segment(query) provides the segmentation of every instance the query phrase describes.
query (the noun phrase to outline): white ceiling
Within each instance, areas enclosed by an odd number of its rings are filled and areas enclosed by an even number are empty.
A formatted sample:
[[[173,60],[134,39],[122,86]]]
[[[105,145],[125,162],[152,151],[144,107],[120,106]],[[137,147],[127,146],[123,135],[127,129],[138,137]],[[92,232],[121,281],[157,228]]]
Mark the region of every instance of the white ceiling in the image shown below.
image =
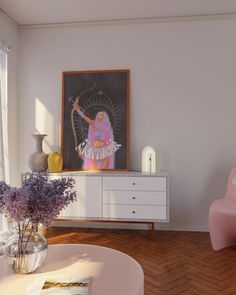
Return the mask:
[[[220,14],[229,14],[236,13],[236,0],[0,0],[0,8],[18,24],[21,25],[29,25],[55,23],[81,22],[88,21],[114,20],[127,19],[161,17],[190,16]]]

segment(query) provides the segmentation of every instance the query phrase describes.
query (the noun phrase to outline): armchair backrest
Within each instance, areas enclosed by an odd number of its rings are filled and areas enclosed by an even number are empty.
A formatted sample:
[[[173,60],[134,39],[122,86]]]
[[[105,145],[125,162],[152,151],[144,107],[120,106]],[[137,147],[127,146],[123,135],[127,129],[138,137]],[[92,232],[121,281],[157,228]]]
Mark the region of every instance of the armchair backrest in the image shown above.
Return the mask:
[[[224,198],[234,201],[235,203],[236,201],[236,166],[231,170],[228,180],[227,188]]]

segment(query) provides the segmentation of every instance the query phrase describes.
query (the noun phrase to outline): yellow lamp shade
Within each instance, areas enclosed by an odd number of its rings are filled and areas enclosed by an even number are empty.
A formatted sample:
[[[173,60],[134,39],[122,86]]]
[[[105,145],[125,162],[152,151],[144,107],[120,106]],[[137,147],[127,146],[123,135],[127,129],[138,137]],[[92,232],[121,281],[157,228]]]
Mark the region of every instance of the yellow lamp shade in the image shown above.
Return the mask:
[[[62,171],[63,159],[61,154],[57,152],[52,152],[54,153],[50,153],[48,157],[48,171],[51,173],[56,172],[60,172]]]

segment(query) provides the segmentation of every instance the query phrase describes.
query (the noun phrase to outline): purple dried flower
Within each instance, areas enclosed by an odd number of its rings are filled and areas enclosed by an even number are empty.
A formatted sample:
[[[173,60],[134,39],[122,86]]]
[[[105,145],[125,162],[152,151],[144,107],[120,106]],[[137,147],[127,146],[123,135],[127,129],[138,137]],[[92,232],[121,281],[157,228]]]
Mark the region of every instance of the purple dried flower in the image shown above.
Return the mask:
[[[75,181],[71,178],[62,178],[51,180],[43,173],[27,173],[23,182],[23,189],[26,189],[30,192],[30,196],[28,204],[28,212],[30,220],[34,223],[41,223],[47,226],[50,225],[51,221],[59,214],[62,209],[69,205],[70,202],[74,202],[76,199],[76,195],[75,191],[72,191]]]
[[[11,187],[4,182],[5,181],[0,181],[0,195],[1,195],[7,190]]]
[[[70,202],[76,201],[76,192],[72,190],[75,182],[72,178],[62,178],[51,180],[43,173],[37,172],[39,173],[26,173],[23,181],[22,188],[18,189],[14,188],[9,189],[10,187],[5,184],[5,186],[0,181],[0,212],[1,212],[18,222],[28,218],[32,224],[37,224],[41,223],[47,226],[49,226],[52,221],[60,212],[64,208],[69,205]]]
[[[21,221],[25,220],[28,216],[27,215],[27,211],[28,203],[30,195],[28,191],[21,188],[9,188],[11,189],[5,191],[3,195],[3,207],[1,208],[5,215],[11,219],[13,219],[16,221]]]
[[[10,186],[5,183],[4,181],[0,181],[0,212],[2,212],[2,208],[4,204],[3,201],[3,193],[11,188],[10,187]]]

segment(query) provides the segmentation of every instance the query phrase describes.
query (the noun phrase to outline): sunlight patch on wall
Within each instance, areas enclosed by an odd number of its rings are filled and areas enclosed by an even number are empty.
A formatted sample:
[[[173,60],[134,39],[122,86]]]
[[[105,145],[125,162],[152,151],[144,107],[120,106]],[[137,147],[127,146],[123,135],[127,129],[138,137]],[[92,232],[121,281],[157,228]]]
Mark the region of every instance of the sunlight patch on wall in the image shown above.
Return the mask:
[[[57,142],[58,138],[57,132],[55,130],[55,123],[54,118],[52,114],[48,109],[46,105],[44,104],[40,98],[36,97],[35,100],[35,133],[45,134],[48,136],[44,139],[44,143],[45,151],[47,152],[52,150],[52,146]]]

